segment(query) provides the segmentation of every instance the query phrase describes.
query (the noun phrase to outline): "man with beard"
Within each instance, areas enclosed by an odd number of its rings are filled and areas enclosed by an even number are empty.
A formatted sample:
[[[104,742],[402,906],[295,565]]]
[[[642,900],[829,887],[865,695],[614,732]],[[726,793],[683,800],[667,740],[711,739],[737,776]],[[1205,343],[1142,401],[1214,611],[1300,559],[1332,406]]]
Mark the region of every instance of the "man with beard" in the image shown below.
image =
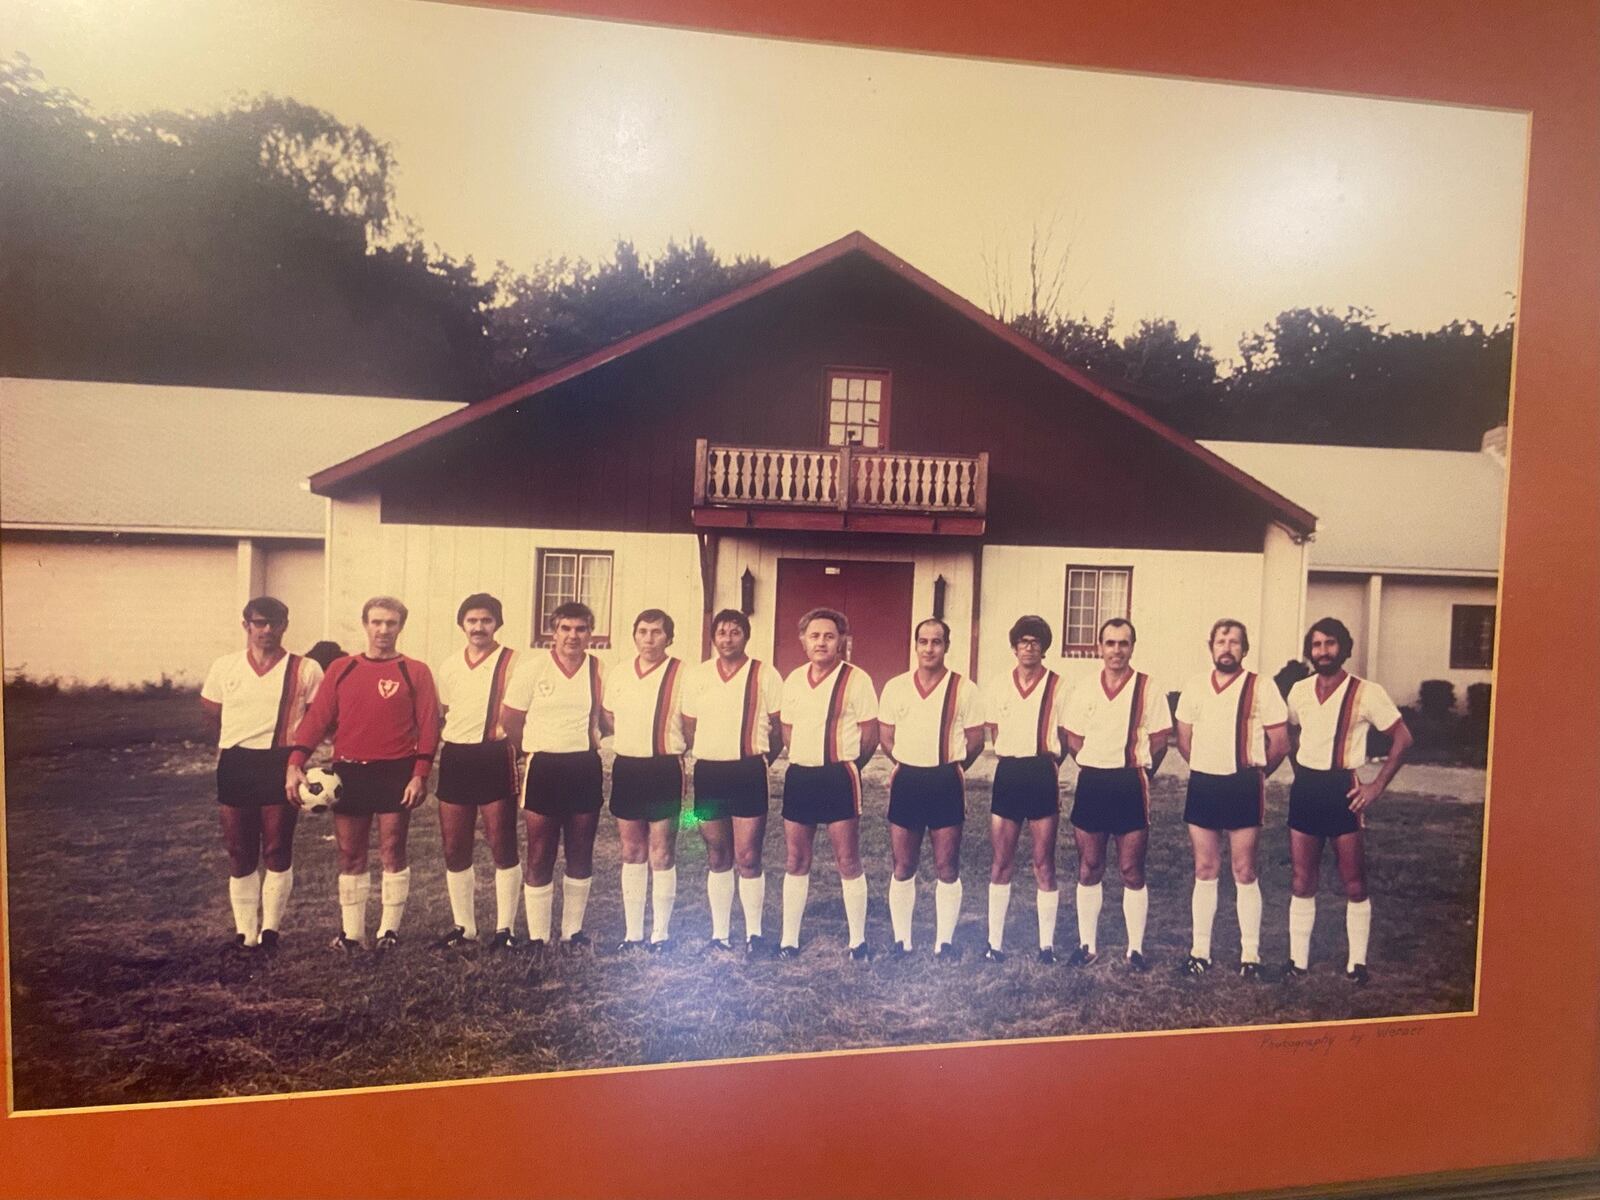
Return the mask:
[[[1344,623],[1327,616],[1310,626],[1303,649],[1315,673],[1290,688],[1287,710],[1295,776],[1290,795],[1289,821],[1293,879],[1289,918],[1291,958],[1283,969],[1286,981],[1307,975],[1321,861],[1325,842],[1331,839],[1347,896],[1346,925],[1348,944],[1346,978],[1359,985],[1368,982],[1367,955],[1372,913],[1365,880],[1363,831],[1367,810],[1381,796],[1402,765],[1413,738],[1383,687],[1349,674],[1343,667],[1353,651],[1353,639]],[[1367,734],[1374,727],[1393,739],[1385,764],[1371,782],[1363,783],[1354,770],[1366,757]]]
[[[1128,941],[1126,956],[1129,969],[1140,974],[1149,968],[1142,947],[1149,909],[1145,873],[1149,830],[1149,782],[1164,756],[1171,722],[1165,695],[1146,674],[1130,668],[1137,634],[1130,620],[1115,617],[1103,623],[1096,637],[1104,666],[1094,679],[1077,686],[1069,699],[1066,716],[1067,743],[1080,768],[1071,817],[1079,856],[1079,879],[1076,897],[1080,944],[1067,961],[1069,966],[1087,967],[1098,959],[1097,932],[1103,897],[1102,884],[1109,838],[1116,836]]]
[[[1288,752],[1287,708],[1275,686],[1241,667],[1250,645],[1245,625],[1236,619],[1223,618],[1214,623],[1208,641],[1214,669],[1191,679],[1181,694],[1176,715],[1176,746],[1191,768],[1184,815],[1194,852],[1193,927],[1191,950],[1180,970],[1190,975],[1202,975],[1212,966],[1212,930],[1218,903],[1220,865],[1224,838],[1228,842],[1241,936],[1240,976],[1259,980],[1261,971],[1259,947],[1262,900],[1256,865],[1260,831],[1264,818],[1265,782]]]
[[[682,722],[694,754],[694,812],[707,850],[707,892],[713,922],[709,950],[729,952],[736,860],[737,888],[745,923],[747,953],[760,953],[767,945],[761,933],[766,888],[761,859],[769,809],[768,766],[784,748],[781,713],[783,680],[778,670],[745,654],[750,632],[749,618],[737,609],[723,609],[712,620],[713,657],[692,670],[685,689]]]
[[[971,681],[945,667],[950,627],[939,618],[926,618],[915,627],[913,639],[918,668],[887,681],[879,703],[880,744],[896,766],[891,777],[888,813],[893,869],[888,891],[896,958],[911,952],[917,869],[925,830],[932,844],[936,870],[934,958],[951,963],[959,956],[953,940],[961,903],[960,846],[965,814],[964,772],[982,753],[986,729],[982,695]]]

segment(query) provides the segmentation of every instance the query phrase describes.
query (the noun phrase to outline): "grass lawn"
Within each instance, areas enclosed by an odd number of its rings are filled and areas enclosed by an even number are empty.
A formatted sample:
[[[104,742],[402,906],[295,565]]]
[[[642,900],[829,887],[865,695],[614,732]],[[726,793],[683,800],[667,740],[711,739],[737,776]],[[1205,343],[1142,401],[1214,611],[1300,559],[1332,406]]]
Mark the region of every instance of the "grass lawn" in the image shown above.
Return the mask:
[[[598,953],[545,959],[436,952],[426,944],[450,924],[433,800],[414,819],[405,945],[392,959],[344,961],[324,948],[337,927],[334,848],[327,819],[303,817],[297,842],[295,891],[277,960],[245,968],[218,952],[232,930],[212,786],[212,751],[197,739],[192,696],[7,701],[7,855],[16,1106],[26,1109],[280,1092],[848,1048],[1455,1012],[1472,1007],[1483,806],[1395,792],[1381,800],[1368,831],[1369,882],[1375,909],[1370,986],[1354,989],[1343,980],[1343,903],[1329,855],[1309,977],[1294,984],[1249,984],[1222,970],[1195,981],[1173,971],[1188,950],[1190,861],[1179,782],[1159,776],[1153,790],[1147,976],[1125,973],[1119,884],[1108,869],[1100,962],[1085,972],[1034,963],[1034,889],[1026,865],[1018,871],[1007,931],[1008,962],[985,964],[988,781],[970,780],[959,964],[932,963],[933,880],[926,861],[919,889],[914,960],[848,963],[843,908],[826,836],[820,836],[800,959],[792,963],[699,955],[709,931],[703,849],[695,832],[681,835],[675,956],[613,956],[622,928],[617,842],[611,818],[603,817],[587,924]],[[1287,956],[1288,859],[1284,786],[1271,785],[1260,867],[1266,902],[1262,958],[1274,964]],[[861,840],[871,895],[868,939],[881,951],[889,943],[886,767],[879,758],[868,771]],[[781,821],[768,828],[766,933],[777,933],[782,873]],[[1075,939],[1070,828],[1062,826],[1059,948]],[[1224,876],[1214,947],[1222,966],[1237,961],[1232,882]],[[490,863],[479,846],[479,926],[491,925]],[[733,934],[744,934],[737,901]]]

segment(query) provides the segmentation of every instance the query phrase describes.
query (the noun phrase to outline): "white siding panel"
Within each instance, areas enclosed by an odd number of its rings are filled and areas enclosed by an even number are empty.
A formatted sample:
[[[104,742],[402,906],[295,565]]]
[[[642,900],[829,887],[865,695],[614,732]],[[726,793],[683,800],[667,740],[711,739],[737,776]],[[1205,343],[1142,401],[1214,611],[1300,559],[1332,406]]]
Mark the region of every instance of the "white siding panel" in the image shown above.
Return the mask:
[[[263,592],[281,599],[290,609],[290,628],[285,640],[289,648],[297,652],[306,649],[322,638],[324,599],[324,554],[320,543],[310,546],[275,545],[265,543]]]
[[[1381,622],[1383,627],[1376,677],[1398,704],[1415,703],[1422,681],[1434,679],[1447,680],[1455,685],[1458,711],[1465,711],[1466,688],[1474,683],[1491,681],[1491,670],[1450,669],[1451,609],[1456,604],[1495,605],[1497,589],[1492,582],[1406,579],[1387,576],[1384,581]]]

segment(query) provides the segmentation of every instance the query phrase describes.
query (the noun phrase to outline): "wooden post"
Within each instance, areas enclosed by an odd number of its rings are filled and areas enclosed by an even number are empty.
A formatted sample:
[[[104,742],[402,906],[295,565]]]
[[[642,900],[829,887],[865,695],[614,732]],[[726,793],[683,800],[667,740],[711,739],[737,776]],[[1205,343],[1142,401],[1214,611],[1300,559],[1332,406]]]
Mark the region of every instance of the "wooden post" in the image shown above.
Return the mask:
[[[708,462],[708,441],[704,438],[697,438],[695,445],[695,467],[693,501],[693,506],[697,508],[704,506],[706,502]]]
[[[847,437],[836,458],[838,465],[837,507],[840,512],[847,512],[850,507],[850,495],[853,484],[852,476],[851,443]]]
[[[987,451],[982,451],[978,456],[974,482],[974,504],[975,512],[979,515],[986,515],[989,455]]]
[[[973,546],[972,587],[968,677],[977,682],[981,618],[981,596],[983,545],[979,543]],[[986,459],[986,455],[980,457],[980,464]]]
[[[717,549],[717,535],[712,532],[702,531],[697,533],[702,587],[702,623],[701,656],[702,660],[710,657],[712,649],[712,635],[711,618],[715,610],[714,597]],[[704,447],[704,439],[699,444]]]

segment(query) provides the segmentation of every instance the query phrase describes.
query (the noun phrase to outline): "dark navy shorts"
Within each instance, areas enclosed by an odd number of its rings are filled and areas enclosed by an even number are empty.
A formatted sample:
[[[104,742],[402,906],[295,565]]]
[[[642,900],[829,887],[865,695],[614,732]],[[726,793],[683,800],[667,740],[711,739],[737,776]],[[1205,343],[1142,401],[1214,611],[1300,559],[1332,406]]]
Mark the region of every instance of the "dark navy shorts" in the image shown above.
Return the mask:
[[[1215,831],[1235,830],[1262,826],[1264,818],[1265,780],[1261,768],[1250,767],[1226,776],[1190,771],[1184,815],[1188,824]]]
[[[991,815],[1018,822],[1046,818],[1059,814],[1060,806],[1058,766],[1051,755],[1038,755],[1029,757],[1000,757],[993,778],[991,798]]]
[[[731,817],[756,818],[767,816],[769,807],[768,766],[764,756],[754,756],[733,761],[697,760],[694,769],[694,814],[699,821],[719,820]]]
[[[959,764],[949,763],[931,767],[922,767],[900,764],[895,767],[891,778],[888,817],[890,823],[910,830],[939,829],[963,825],[965,815],[964,776]]]
[[[1148,778],[1142,768],[1127,767],[1110,769],[1081,767],[1070,822],[1084,832],[1120,835],[1148,828],[1149,808]]]

